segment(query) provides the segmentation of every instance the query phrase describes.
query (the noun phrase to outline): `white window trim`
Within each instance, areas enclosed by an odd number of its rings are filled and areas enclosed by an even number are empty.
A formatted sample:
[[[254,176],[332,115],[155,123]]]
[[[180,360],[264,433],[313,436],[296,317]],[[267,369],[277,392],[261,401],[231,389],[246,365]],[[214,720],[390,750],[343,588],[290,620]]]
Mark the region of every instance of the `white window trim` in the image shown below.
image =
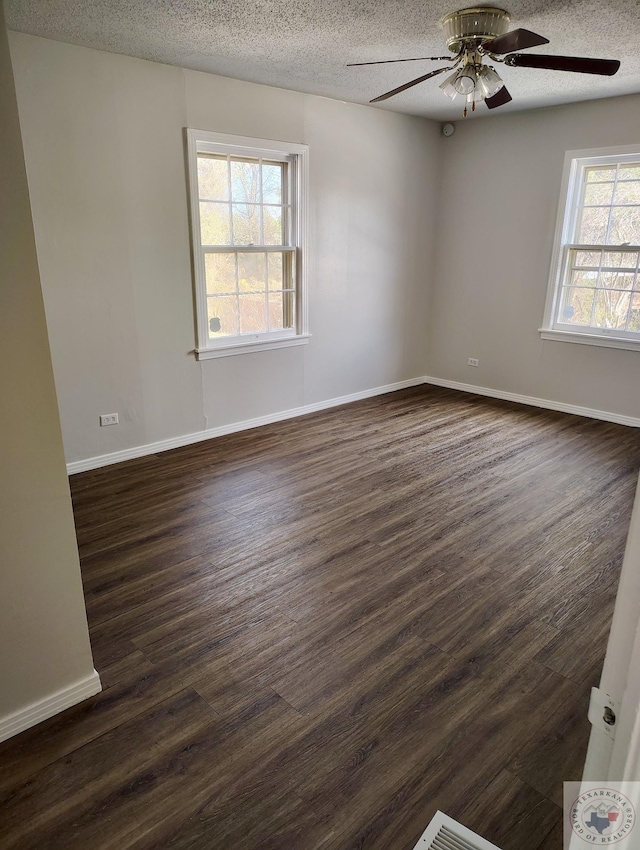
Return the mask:
[[[632,145],[571,151],[566,152],[565,156],[553,250],[551,262],[551,270],[545,305],[543,324],[539,331],[541,338],[551,340],[627,350],[640,350],[640,339],[627,336],[617,336],[615,330],[604,328],[591,328],[587,329],[582,326],[575,326],[571,329],[560,327],[555,319],[564,271],[565,247],[574,231],[577,210],[576,195],[580,186],[580,172],[585,166],[605,164],[612,159],[619,161],[637,161],[640,157],[640,145]]]
[[[309,149],[306,145],[185,128],[193,272],[196,303],[197,346],[194,351],[198,360],[202,360],[307,344],[310,337],[308,321],[308,217]],[[199,248],[200,216],[197,171],[197,153],[229,153],[229,149],[235,150],[238,155],[259,157],[283,160],[296,156],[294,238],[297,285],[296,290],[296,327],[279,333],[273,332],[244,336],[241,340],[234,336],[229,342],[223,338],[213,341],[209,339],[206,304],[206,284],[203,254]]]

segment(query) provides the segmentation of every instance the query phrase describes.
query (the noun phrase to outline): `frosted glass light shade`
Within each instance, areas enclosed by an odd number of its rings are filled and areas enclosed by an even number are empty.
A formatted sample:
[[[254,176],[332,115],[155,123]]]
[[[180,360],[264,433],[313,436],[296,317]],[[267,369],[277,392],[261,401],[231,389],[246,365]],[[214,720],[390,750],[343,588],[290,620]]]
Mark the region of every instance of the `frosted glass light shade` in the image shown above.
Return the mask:
[[[474,65],[469,64],[464,66],[457,76],[453,83],[456,92],[463,95],[467,95],[473,92],[476,86],[477,76]]]
[[[483,65],[478,74],[478,85],[481,89],[485,98],[489,98],[493,96],[504,86],[504,82],[492,67]]]
[[[459,73],[457,68],[453,73],[446,78],[439,86],[443,92],[445,94],[452,99],[454,99],[458,93],[453,84]]]

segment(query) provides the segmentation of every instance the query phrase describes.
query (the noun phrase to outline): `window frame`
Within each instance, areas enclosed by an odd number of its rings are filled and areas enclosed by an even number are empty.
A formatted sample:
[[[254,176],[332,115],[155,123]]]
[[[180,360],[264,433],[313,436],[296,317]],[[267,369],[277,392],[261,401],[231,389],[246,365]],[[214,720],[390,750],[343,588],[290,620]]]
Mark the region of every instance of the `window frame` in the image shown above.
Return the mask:
[[[185,128],[192,264],[196,321],[197,345],[194,351],[197,359],[201,360],[306,344],[309,340],[307,291],[308,287],[308,164],[309,148],[305,145]],[[210,339],[209,335],[205,259],[206,251],[201,240],[200,207],[197,158],[199,153],[267,159],[289,163],[288,175],[291,221],[286,245],[267,247],[292,249],[295,270],[293,284],[295,295],[294,328]],[[250,253],[264,246],[237,246],[219,246],[231,249],[224,253],[243,253],[243,247]]]
[[[580,212],[585,183],[584,174],[587,168],[595,166],[617,165],[631,162],[640,163],[640,145],[628,145],[566,152],[565,156],[549,282],[542,326],[539,330],[541,338],[553,340],[628,350],[640,350],[640,332],[622,331],[611,328],[600,328],[582,325],[573,325],[559,321],[557,316],[571,251],[575,249],[601,251],[605,245],[579,245],[573,241]],[[640,252],[640,246],[619,246],[608,247]]]

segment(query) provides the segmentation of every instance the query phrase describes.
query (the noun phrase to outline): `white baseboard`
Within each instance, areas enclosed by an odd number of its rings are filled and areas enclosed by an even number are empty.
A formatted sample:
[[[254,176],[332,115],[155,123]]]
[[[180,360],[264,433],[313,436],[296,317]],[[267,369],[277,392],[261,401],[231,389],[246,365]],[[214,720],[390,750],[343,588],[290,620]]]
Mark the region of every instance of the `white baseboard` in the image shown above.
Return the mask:
[[[270,414],[264,416],[216,427],[107,454],[68,463],[66,472],[70,475],[157,453],[226,435],[331,408],[337,406],[415,386],[425,383],[470,393],[602,420],[633,427],[640,427],[640,419],[632,417],[564,403],[428,376],[423,376],[407,380]]]
[[[437,386],[514,402],[527,405],[611,422],[632,427],[640,427],[640,418],[633,417],[570,404],[493,389],[435,377],[425,376],[424,382]]]
[[[308,414],[372,397],[426,383],[423,376],[342,396],[263,416],[168,439],[82,460],[67,463],[67,471],[69,475],[78,473],[153,454],[222,436]]]
[[[102,688],[98,672],[93,670],[92,674],[77,682],[19,710],[12,714],[0,719],[0,742],[7,739],[100,692]]]

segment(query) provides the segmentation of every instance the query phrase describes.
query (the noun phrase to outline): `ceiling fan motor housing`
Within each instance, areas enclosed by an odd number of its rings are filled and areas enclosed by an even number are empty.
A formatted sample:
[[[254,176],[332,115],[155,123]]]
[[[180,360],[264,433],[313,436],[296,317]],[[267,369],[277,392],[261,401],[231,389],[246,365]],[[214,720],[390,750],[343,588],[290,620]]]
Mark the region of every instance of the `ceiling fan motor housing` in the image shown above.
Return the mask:
[[[507,32],[510,21],[509,13],[501,9],[490,7],[475,7],[454,12],[444,17],[441,22],[447,42],[448,49],[457,54],[465,47],[470,48],[476,48],[483,42],[494,38]]]

